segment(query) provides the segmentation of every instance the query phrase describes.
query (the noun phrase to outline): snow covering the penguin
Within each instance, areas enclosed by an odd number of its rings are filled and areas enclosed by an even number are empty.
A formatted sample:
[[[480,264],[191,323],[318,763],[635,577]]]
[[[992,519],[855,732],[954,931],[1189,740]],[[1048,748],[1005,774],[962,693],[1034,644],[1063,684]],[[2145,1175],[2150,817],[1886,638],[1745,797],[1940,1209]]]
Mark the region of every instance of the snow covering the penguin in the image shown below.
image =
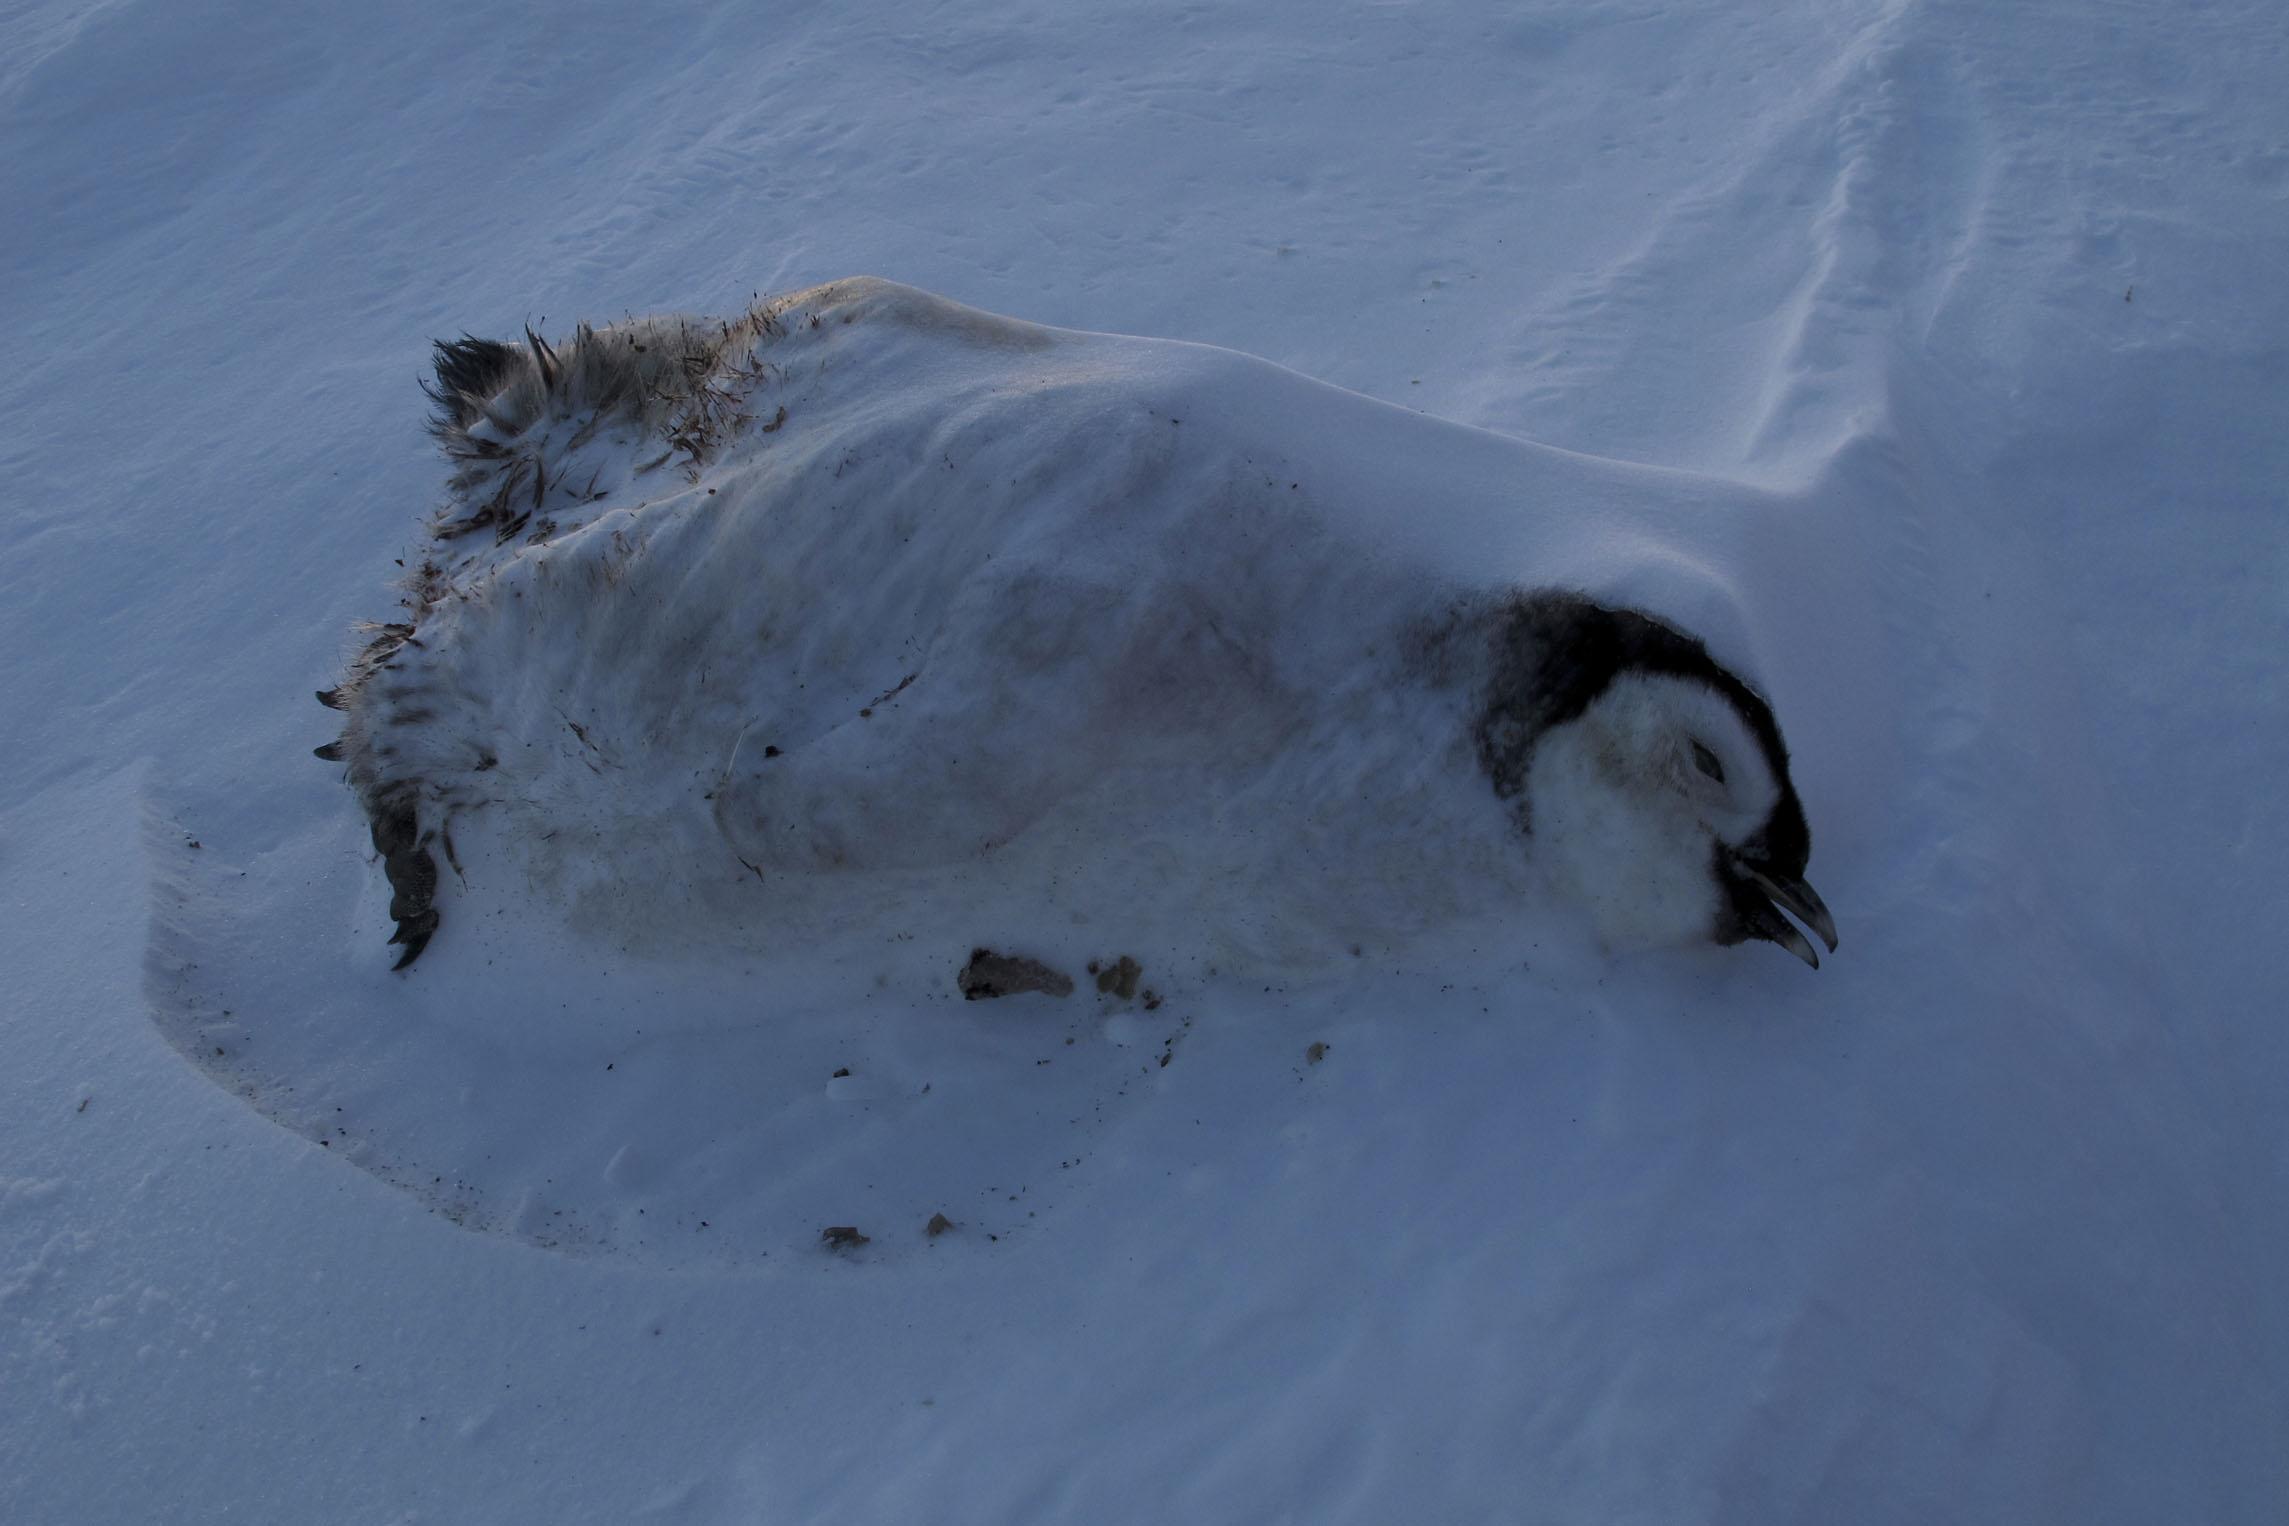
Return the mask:
[[[2289,924],[2280,568],[2289,564],[2289,136],[2280,9],[1828,0],[1729,5],[939,7],[395,5],[350,23],[272,0],[28,0],[0,16],[1,376],[0,1001],[0,1520],[2275,1522],[2289,1493],[2289,1041],[2275,928]],[[707,462],[562,435],[534,520],[460,536],[455,554],[504,557],[558,513],[562,572],[612,568],[613,516],[771,502],[771,472],[836,484],[828,435],[881,441],[842,481],[947,480],[1043,577],[1076,580],[1109,617],[1132,620],[1178,586],[1321,612],[1269,645],[1335,707],[1399,693],[1350,663],[1403,611],[1468,591],[1573,585],[1689,630],[1772,704],[1845,948],[1816,974],[1765,946],[1603,950],[1589,916],[1465,852],[1386,900],[1422,925],[1372,935],[1387,854],[1471,803],[1403,744],[1308,748],[1333,798],[1390,806],[1351,847],[1207,790],[1212,826],[1143,793],[1066,798],[1145,894],[1031,915],[968,870],[909,896],[894,869],[845,877],[737,855],[704,796],[759,748],[841,747],[888,782],[928,780],[908,736],[940,705],[1012,704],[1072,747],[1104,734],[1016,663],[897,660],[957,545],[929,524],[800,628],[865,654],[867,673],[782,709],[735,685],[720,750],[669,726],[653,795],[702,805],[698,860],[541,697],[593,693],[608,747],[658,699],[605,643],[482,643],[484,714],[555,752],[516,800],[456,811],[419,962],[393,973],[390,852],[317,749],[359,717],[320,709],[464,500],[423,432],[432,341],[566,337],[643,313],[739,314],[860,270],[1010,322],[801,338],[849,374],[755,378],[751,416]],[[752,548],[621,568],[675,622],[808,583]],[[967,1002],[955,978],[972,935],[1054,962],[1074,989]],[[1046,516],[996,518],[985,469],[1055,476]],[[1060,755],[961,783],[972,804],[1097,761]],[[1251,826],[1325,875],[1258,875]],[[1092,543],[1091,492],[1135,499],[1140,516]],[[1199,739],[1242,714],[1147,696]],[[927,789],[882,802],[927,847]],[[1038,417],[993,384],[1044,367]]]

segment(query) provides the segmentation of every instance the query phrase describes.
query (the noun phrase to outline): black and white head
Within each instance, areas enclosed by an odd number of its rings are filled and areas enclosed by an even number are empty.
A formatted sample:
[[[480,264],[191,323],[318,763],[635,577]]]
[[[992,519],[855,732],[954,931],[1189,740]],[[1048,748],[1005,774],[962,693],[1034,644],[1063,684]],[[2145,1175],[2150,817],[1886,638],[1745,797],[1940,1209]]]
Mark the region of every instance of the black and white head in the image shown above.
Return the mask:
[[[1832,917],[1805,879],[1811,835],[1789,774],[1787,750],[1766,701],[1711,657],[1701,642],[1643,614],[1558,592],[1516,598],[1498,611],[1493,630],[1493,664],[1478,731],[1481,760],[1499,796],[1510,801],[1544,871],[1589,908],[1607,942],[1620,947],[1762,939],[1777,943],[1817,969],[1818,954],[1793,917],[1834,951],[1837,939]]]

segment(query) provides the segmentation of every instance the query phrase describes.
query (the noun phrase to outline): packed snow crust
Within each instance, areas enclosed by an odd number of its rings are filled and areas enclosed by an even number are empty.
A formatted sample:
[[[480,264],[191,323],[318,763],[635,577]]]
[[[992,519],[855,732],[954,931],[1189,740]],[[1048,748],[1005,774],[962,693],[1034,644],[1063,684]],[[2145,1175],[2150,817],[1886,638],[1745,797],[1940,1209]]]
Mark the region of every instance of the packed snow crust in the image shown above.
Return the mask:
[[[1934,0],[1722,8],[1272,6],[1048,12],[400,7],[352,25],[254,0],[21,6],[0,19],[0,299],[14,362],[0,378],[0,737],[9,1060],[0,1092],[0,1519],[2273,1521],[2289,1491],[2289,1043],[2280,1020],[2289,474],[2289,34],[2275,6],[1983,8]],[[1506,583],[1549,563],[1668,611],[1758,677],[1786,728],[1844,953],[1816,976],[1766,948],[1603,957],[1562,925],[1469,922],[1241,981],[1090,923],[1054,953],[1142,959],[1139,992],[964,1003],[925,939],[735,948],[507,892],[522,848],[473,826],[442,937],[409,975],[388,973],[383,898],[317,706],[442,494],[416,388],[430,339],[665,310],[724,313],[861,268],[1062,329],[1052,344],[1164,375],[1175,471],[1230,468],[1216,441],[1271,440],[1343,555],[1198,544],[1300,582],[1339,567],[1376,585]],[[1165,881],[1254,857],[1229,839],[1172,843]]]

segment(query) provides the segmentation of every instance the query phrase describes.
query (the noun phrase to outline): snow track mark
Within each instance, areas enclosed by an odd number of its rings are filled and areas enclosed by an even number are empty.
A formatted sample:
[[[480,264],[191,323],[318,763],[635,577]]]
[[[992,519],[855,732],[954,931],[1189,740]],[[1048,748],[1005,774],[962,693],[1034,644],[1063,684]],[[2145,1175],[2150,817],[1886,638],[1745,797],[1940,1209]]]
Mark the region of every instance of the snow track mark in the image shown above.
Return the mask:
[[[1539,430],[1536,414],[1549,409],[1567,421],[1561,444],[1602,453],[1797,485],[1813,478],[1848,439],[1881,425],[1889,403],[1882,380],[1890,350],[1919,343],[1979,240],[1989,190],[1982,125],[1945,40],[1927,36],[1919,6],[1895,3],[1866,20],[1850,43],[1822,61],[1796,112],[1780,117],[1743,153],[1717,164],[1699,190],[1680,197],[1616,263],[1582,273],[1520,322],[1512,353],[1524,386],[1492,410],[1495,421]]]

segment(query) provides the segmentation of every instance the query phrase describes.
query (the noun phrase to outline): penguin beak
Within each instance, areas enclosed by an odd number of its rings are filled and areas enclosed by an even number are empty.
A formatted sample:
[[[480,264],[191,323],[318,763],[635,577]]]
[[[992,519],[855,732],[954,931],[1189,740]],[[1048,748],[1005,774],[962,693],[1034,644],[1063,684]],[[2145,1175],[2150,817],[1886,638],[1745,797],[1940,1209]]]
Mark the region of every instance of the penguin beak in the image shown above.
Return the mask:
[[[1817,953],[1801,932],[1778,913],[1784,911],[1815,933],[1833,954],[1839,944],[1833,918],[1817,893],[1801,878],[1781,878],[1751,860],[1736,856],[1732,863],[1740,876],[1770,901],[1768,905],[1746,897],[1752,932],[1787,949],[1814,969],[1820,967]]]

